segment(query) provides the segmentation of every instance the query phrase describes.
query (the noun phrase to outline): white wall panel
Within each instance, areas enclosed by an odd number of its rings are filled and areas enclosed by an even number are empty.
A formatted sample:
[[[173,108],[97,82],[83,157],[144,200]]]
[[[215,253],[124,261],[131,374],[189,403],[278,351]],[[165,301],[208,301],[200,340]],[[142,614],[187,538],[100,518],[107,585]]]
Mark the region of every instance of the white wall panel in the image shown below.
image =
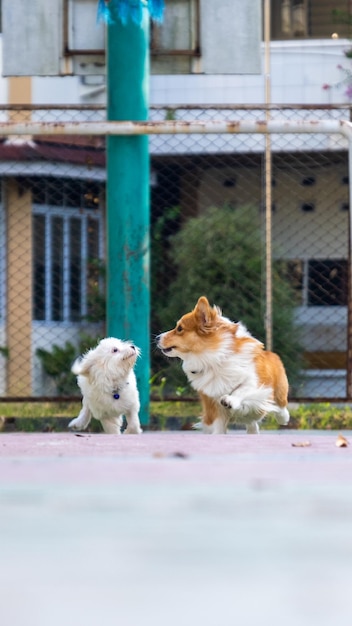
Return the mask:
[[[62,38],[63,34],[62,21],[62,0],[2,0],[3,37],[3,76],[47,75],[57,75],[59,71],[59,61],[62,51]]]
[[[201,32],[201,55],[202,71],[207,74],[259,74],[261,70],[261,52],[260,48],[261,42],[261,0],[255,0],[209,0],[201,0],[200,22]]]

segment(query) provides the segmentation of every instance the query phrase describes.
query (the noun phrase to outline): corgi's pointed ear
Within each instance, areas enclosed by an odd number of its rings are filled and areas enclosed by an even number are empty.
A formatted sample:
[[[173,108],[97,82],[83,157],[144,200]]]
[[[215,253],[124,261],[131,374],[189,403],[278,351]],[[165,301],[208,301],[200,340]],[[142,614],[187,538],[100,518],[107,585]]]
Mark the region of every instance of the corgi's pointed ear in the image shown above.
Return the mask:
[[[198,301],[194,311],[198,320],[202,326],[208,326],[212,323],[214,315],[214,310],[210,307],[207,297],[203,296],[198,299]]]
[[[201,307],[205,307],[209,309],[210,309],[210,305],[208,299],[205,297],[207,296],[203,296],[199,297],[196,307],[196,308]]]

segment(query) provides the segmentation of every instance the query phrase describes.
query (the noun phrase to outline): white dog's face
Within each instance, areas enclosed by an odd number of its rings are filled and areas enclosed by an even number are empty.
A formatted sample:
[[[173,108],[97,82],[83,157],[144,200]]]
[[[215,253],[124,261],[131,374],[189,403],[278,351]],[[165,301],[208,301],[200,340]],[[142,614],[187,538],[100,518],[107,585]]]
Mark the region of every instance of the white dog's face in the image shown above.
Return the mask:
[[[78,364],[78,369],[77,373],[90,378],[99,378],[103,377],[107,378],[126,375],[133,367],[141,351],[129,341],[123,341],[116,338],[109,337],[101,340],[96,348],[89,350]]]

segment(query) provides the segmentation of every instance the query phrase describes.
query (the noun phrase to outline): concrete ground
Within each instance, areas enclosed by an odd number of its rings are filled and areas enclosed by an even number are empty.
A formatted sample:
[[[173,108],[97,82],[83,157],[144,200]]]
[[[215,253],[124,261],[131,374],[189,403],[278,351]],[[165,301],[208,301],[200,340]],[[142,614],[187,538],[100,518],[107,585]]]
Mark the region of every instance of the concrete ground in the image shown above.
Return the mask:
[[[236,431],[226,435],[211,436],[193,432],[154,432],[136,436],[60,433],[31,434],[13,433],[0,434],[0,626],[262,626],[351,626],[352,551],[352,433],[343,433],[351,445],[336,447],[338,433],[280,431],[252,436]]]

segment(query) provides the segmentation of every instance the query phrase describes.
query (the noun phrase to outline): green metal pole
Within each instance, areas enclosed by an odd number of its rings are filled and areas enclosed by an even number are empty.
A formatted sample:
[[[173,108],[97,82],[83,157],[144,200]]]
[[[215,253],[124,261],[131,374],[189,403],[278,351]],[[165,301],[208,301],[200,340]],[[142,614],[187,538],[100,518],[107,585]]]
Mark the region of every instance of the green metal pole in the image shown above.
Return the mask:
[[[140,420],[145,425],[149,423],[150,301],[149,278],[149,153],[147,136],[110,136],[107,143],[107,334],[122,339],[130,339],[142,350],[142,356],[137,360],[136,373],[141,403]],[[107,78],[108,94],[107,115],[109,121],[144,121],[148,119],[149,96],[149,12],[145,8],[141,26],[129,20],[124,26],[118,19],[107,25]]]

